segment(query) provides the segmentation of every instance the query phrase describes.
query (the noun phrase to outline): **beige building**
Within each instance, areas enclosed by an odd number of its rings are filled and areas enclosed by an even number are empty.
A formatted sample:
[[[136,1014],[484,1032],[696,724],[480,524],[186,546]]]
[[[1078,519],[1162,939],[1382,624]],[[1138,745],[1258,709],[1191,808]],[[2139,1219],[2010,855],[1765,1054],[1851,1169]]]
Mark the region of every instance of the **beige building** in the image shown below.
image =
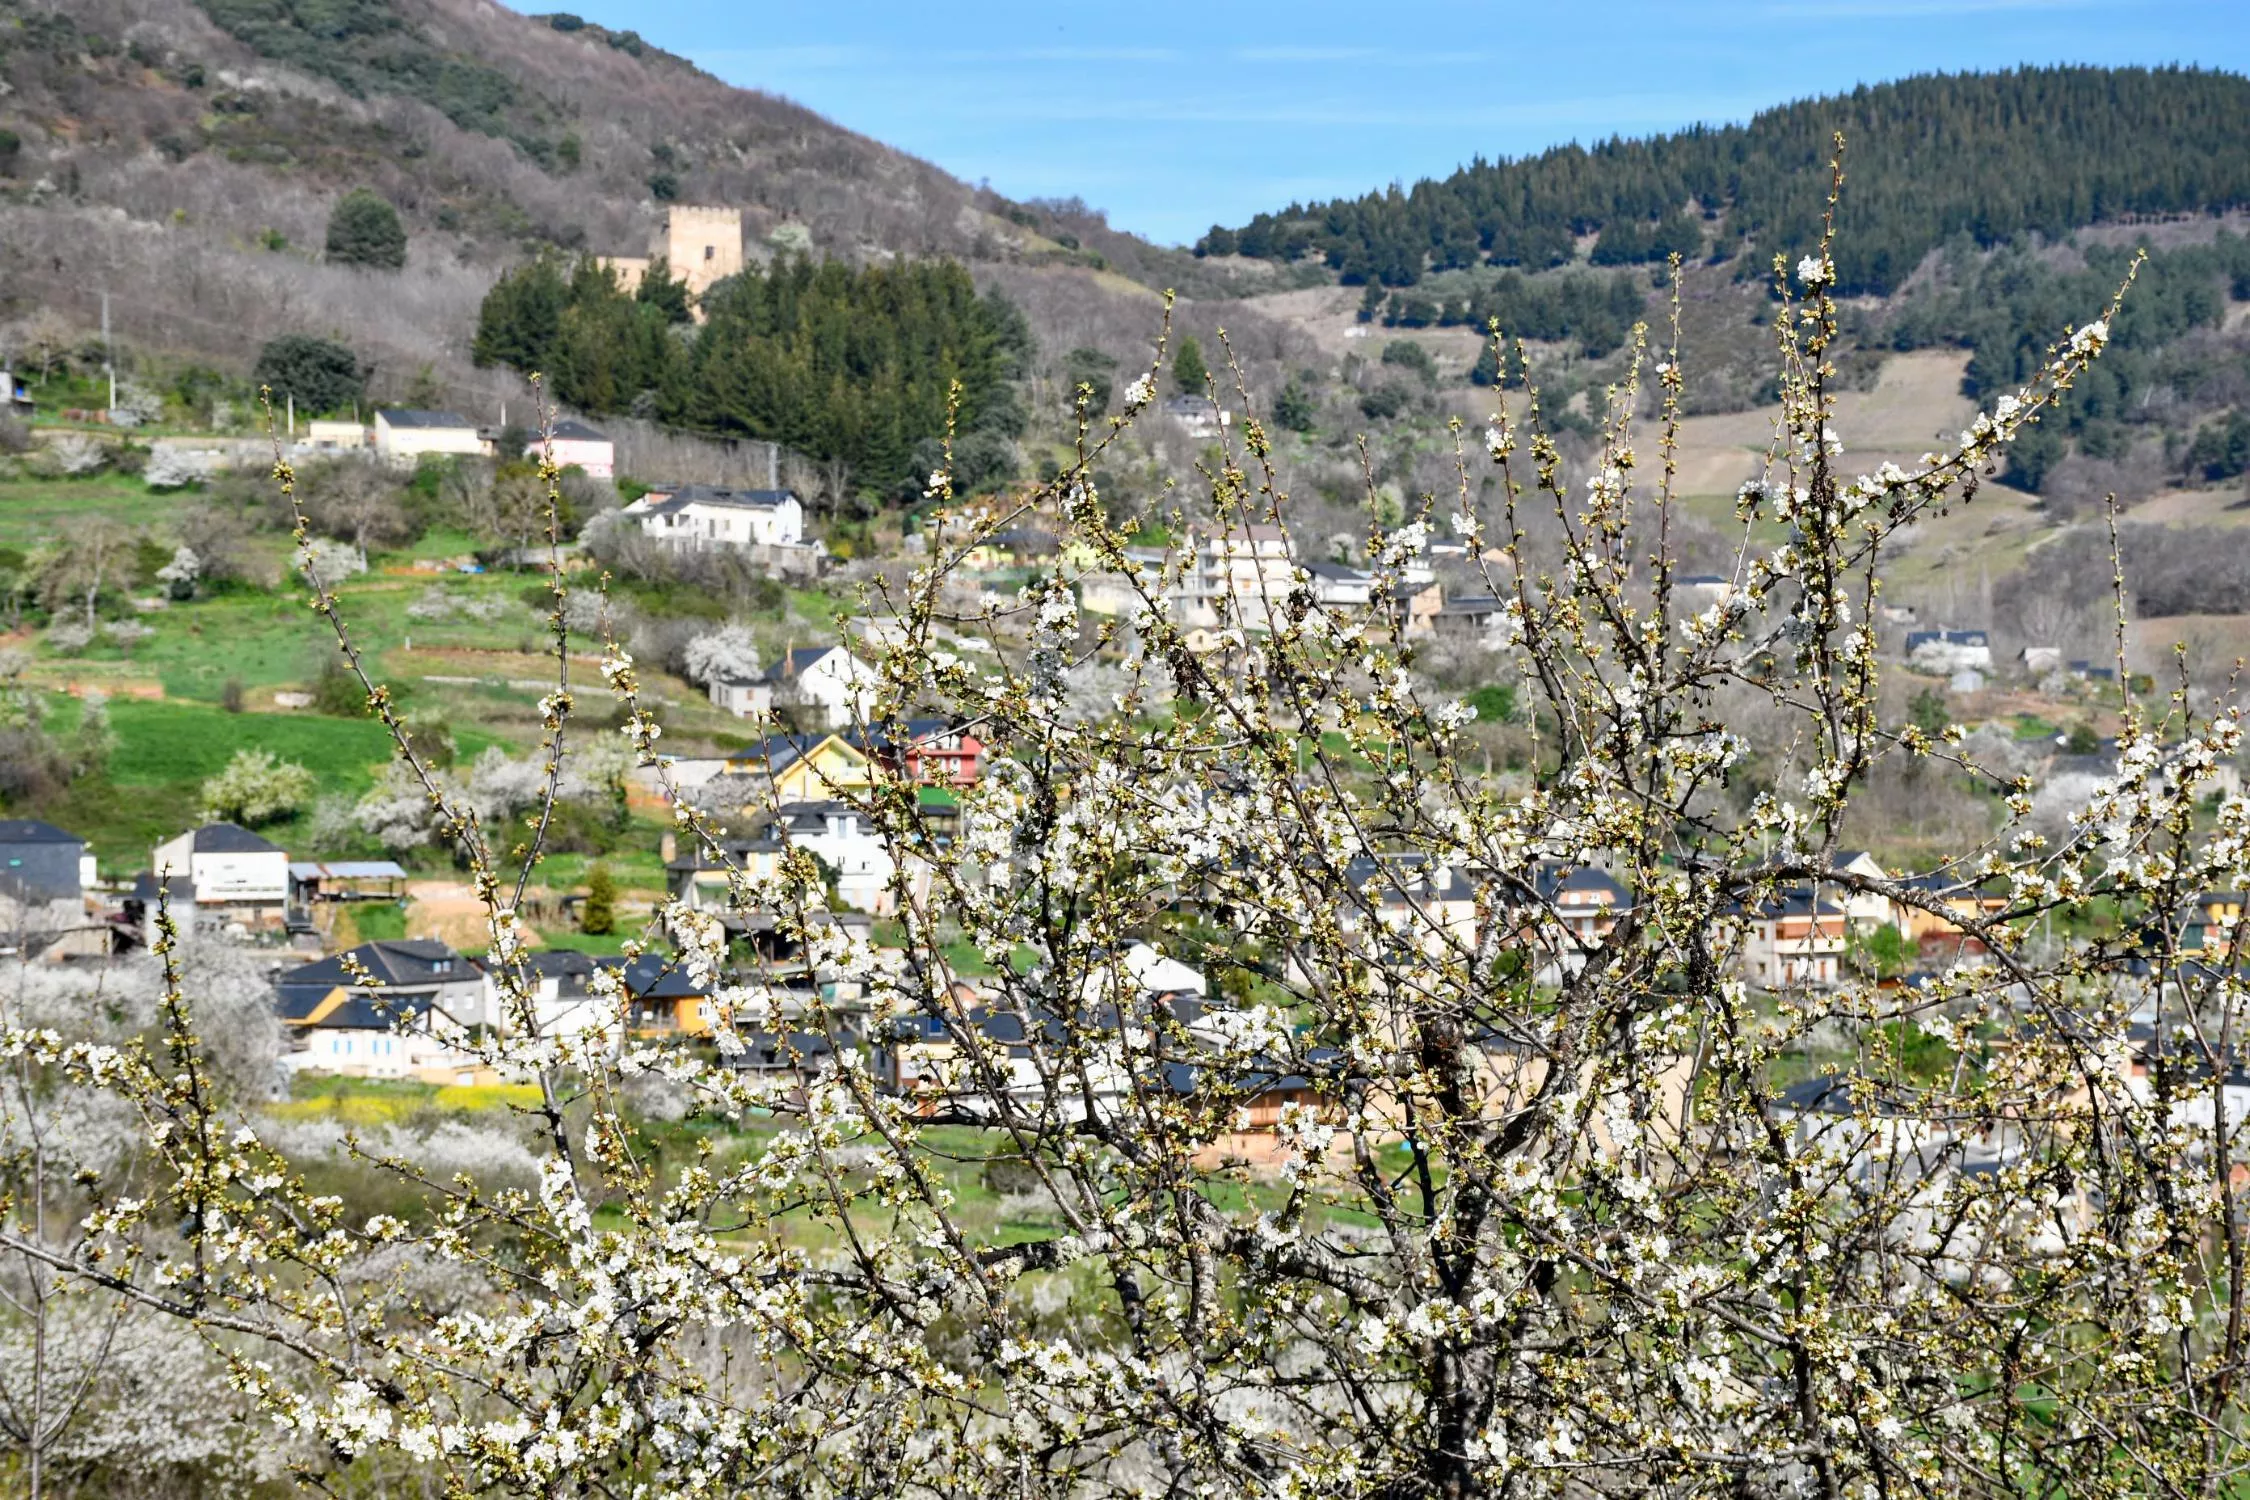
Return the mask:
[[[648,256],[603,256],[600,262],[615,273],[623,290],[636,291],[656,257],[665,260],[670,274],[686,283],[695,317],[702,321],[701,299],[711,286],[744,270],[741,211],[733,207],[676,205],[668,208],[664,225],[653,238]]]
[[[386,461],[401,468],[413,468],[424,454],[486,456],[491,452],[472,423],[452,412],[384,408],[376,413],[373,437],[375,450]]]

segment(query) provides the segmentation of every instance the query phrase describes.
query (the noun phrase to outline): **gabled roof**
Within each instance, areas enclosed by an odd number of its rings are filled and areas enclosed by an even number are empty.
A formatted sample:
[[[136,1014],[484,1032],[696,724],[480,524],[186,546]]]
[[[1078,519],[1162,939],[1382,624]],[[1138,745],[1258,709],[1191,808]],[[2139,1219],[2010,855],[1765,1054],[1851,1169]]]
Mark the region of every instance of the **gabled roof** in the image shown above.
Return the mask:
[[[840,645],[824,645],[790,649],[779,658],[762,674],[767,681],[778,683],[796,677],[831,654],[841,652],[850,657],[850,652]]]
[[[1494,595],[1468,595],[1446,600],[1439,611],[1440,615],[1471,615],[1484,616],[1500,612],[1504,607],[1503,602]]]
[[[832,740],[852,754],[864,757],[865,752],[840,735],[832,733],[811,733],[802,732],[771,735],[728,756],[729,765],[758,765],[767,775],[774,775],[810,755],[822,745]]]
[[[368,941],[342,954],[291,969],[278,977],[277,984],[358,986],[360,982],[345,965],[347,957],[390,991],[473,981],[481,971],[476,964],[441,941],[426,939]]]
[[[1782,918],[1844,915],[1843,909],[1834,902],[1823,899],[1816,901],[1812,891],[1800,886],[1779,890],[1762,902],[1744,904],[1742,910],[1754,920],[1769,920]]]
[[[197,853],[233,854],[254,853],[283,853],[282,847],[233,822],[215,822],[194,830],[190,847]]]
[[[421,1018],[434,1008],[433,998],[425,993],[354,992],[341,985],[276,983],[276,1017],[286,1026],[307,1028],[390,1031],[401,1022]]]
[[[46,822],[30,819],[0,819],[0,844],[83,844],[83,839]]]
[[[798,499],[793,491],[785,489],[759,490],[735,489],[691,483],[669,491],[654,491],[640,503],[640,513],[651,515],[671,514],[695,506],[741,509],[776,509]]]
[[[559,440],[582,441],[608,441],[606,435],[586,424],[575,420],[563,420],[555,423],[552,429],[552,436]],[[539,435],[533,434],[532,446],[538,446],[540,442]]]
[[[1608,910],[1623,911],[1632,907],[1632,901],[1623,887],[1605,872],[1596,867],[1545,861],[1535,866],[1531,874],[1531,885],[1539,899],[1551,905],[1604,905]]]
[[[1980,629],[1935,629],[1931,630],[1910,631],[1905,638],[1905,649],[1910,653],[1920,645],[1931,643],[1975,647],[1989,646],[1988,632]]]
[[[677,961],[657,954],[643,954],[623,966],[620,976],[625,989],[635,1000],[696,998],[710,994],[717,985],[698,984]]]
[[[1299,564],[1313,578],[1344,582],[1371,582],[1373,574],[1346,564],[1331,562],[1304,562]]]
[[[1819,1113],[1833,1115],[1851,1115],[1863,1106],[1876,1115],[1896,1116],[1908,1113],[1906,1103],[1892,1087],[1863,1076],[1847,1074],[1820,1074],[1789,1084],[1777,1092],[1777,1104],[1795,1113]]]
[[[473,430],[474,424],[457,414],[449,411],[395,408],[378,409],[377,417],[386,424],[395,428],[439,429],[461,428]]]

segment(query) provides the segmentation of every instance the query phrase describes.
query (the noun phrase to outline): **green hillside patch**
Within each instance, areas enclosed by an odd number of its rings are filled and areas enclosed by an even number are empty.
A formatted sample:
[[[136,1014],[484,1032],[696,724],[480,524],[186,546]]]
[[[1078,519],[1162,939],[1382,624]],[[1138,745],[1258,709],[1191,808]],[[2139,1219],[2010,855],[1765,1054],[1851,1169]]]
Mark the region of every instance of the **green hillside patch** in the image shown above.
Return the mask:
[[[12,478],[0,483],[0,546],[24,549],[100,518],[133,526],[145,524],[155,510],[168,504],[162,497],[153,496],[140,477],[107,473],[83,478]]]
[[[107,705],[116,744],[105,770],[82,778],[55,798],[25,813],[52,821],[89,841],[105,874],[126,874],[146,866],[152,845],[201,822],[201,785],[242,749],[261,750],[310,768],[319,779],[320,794],[356,797],[366,792],[391,753],[388,735],[375,721],[302,714],[231,713],[201,703],[120,699]],[[260,830],[295,853],[304,849],[305,816],[299,815]],[[83,708],[74,699],[52,699],[47,724],[62,735],[74,731]],[[497,740],[473,729],[455,731],[463,752],[471,756]]]

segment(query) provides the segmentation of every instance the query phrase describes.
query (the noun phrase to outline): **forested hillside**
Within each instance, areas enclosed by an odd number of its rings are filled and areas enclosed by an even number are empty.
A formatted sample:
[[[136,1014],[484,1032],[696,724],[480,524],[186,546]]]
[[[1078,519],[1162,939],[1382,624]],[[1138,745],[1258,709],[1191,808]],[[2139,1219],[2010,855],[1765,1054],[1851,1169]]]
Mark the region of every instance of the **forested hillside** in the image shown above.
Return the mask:
[[[499,275],[547,252],[643,254],[671,202],[738,207],[751,260],[803,255],[855,267],[897,259],[957,261],[982,288],[1004,285],[1055,362],[1079,345],[1135,358],[1153,336],[1160,288],[1223,298],[1230,283],[1222,268],[1115,231],[1081,201],[1017,203],[838,126],[787,99],[729,85],[636,37],[561,14],[530,16],[477,0],[0,0],[0,364],[97,340],[104,314],[138,384],[248,377],[268,341],[302,334],[341,341],[358,355],[372,400],[451,404],[490,422],[529,394],[512,369],[471,360],[478,306]],[[402,264],[345,263],[328,232],[339,203],[363,188],[395,207],[404,235]],[[1223,316],[1264,359],[1284,341],[1256,313],[1207,301],[1185,317],[1206,331]]]
[[[1579,237],[1596,235],[1588,256],[1596,265],[1662,261],[1669,255],[1728,257],[1747,244],[1767,253],[1796,251],[1816,239],[1829,185],[1824,169],[1837,130],[1851,142],[1839,284],[1845,292],[1890,294],[1939,243],[1962,231],[1989,245],[2033,230],[2049,235],[2126,216],[2206,213],[2250,203],[2250,79],[2202,70],[2069,67],[1913,78],[1765,110],[1743,125],[1695,128],[1672,135],[1560,147],[1529,159],[1473,163],[1441,181],[1261,214],[1237,230],[1215,226],[1198,250],[1290,262],[1316,253],[1347,282],[1409,287],[1429,272],[1486,263],[1539,269],[1572,260]]]
[[[646,415],[689,430],[778,441],[820,460],[848,467],[853,488],[887,492],[942,465],[950,389],[959,382],[957,477],[968,488],[1015,475],[1014,440],[1025,432],[1026,415],[1011,383],[1028,375],[1035,345],[1020,310],[999,295],[981,296],[958,263],[924,262],[860,270],[797,258],[724,281],[703,304],[708,319],[690,332],[686,288],[659,269],[630,296],[591,258],[566,267],[549,255],[503,277],[483,303],[474,346],[478,360],[548,374],[557,398],[585,412]]]

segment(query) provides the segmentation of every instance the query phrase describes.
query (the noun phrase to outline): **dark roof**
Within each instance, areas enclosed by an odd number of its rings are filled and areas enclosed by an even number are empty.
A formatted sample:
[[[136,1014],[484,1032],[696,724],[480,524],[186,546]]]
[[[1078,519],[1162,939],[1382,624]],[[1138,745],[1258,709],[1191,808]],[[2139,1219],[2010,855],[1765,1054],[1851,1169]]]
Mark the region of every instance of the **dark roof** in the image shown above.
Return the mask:
[[[529,968],[535,973],[544,977],[589,976],[600,966],[593,957],[580,951],[567,949],[549,949],[533,952],[528,959]]]
[[[757,742],[727,756],[729,763],[738,762],[763,761],[767,774],[777,773],[802,758],[829,736],[824,733],[786,733],[767,736]]]
[[[1743,908],[1747,915],[1759,920],[1805,916],[1833,916],[1843,914],[1843,909],[1835,903],[1824,899],[1816,902],[1812,890],[1799,886],[1779,890],[1762,902],[1745,904]]]
[[[46,822],[30,819],[0,819],[0,844],[41,844],[60,843],[83,844],[83,839]]]
[[[1910,631],[1905,638],[1905,649],[1910,653],[1922,644],[1935,643],[1949,645],[1976,646],[1989,646],[1988,632],[1980,629],[1968,629],[1958,630],[1936,629],[1932,630]]]
[[[1499,612],[1504,606],[1496,596],[1487,595],[1459,596],[1445,601],[1439,613],[1445,615],[1488,615]]]
[[[184,907],[193,903],[193,882],[190,876],[176,873],[163,882],[164,893],[172,904]],[[132,891],[128,899],[146,906],[157,902],[159,881],[151,871],[142,871],[136,875]]]
[[[739,1069],[785,1069],[828,1056],[835,1051],[834,1041],[824,1032],[799,1030],[781,1033],[752,1031],[741,1034],[745,1050],[739,1054],[723,1055],[722,1062],[727,1066]]]
[[[353,993],[316,1022],[321,1029],[391,1030],[402,1020],[419,1017],[433,1008],[433,999],[428,993]],[[306,1025],[337,987],[333,984],[276,982],[276,1016],[285,1024]]]
[[[283,853],[280,846],[232,822],[214,822],[194,831],[191,847],[197,853]]]
[[[428,985],[460,983],[474,979],[480,971],[477,965],[441,941],[422,939],[368,941],[342,954],[292,969],[279,976],[276,983],[289,985],[356,986],[360,983],[345,966],[346,957],[351,959],[391,991]]]
[[[927,747],[947,738],[978,738],[973,731],[957,727],[951,720],[941,717],[924,717],[905,720],[901,726],[908,748]],[[862,728],[856,726],[843,733],[845,740],[863,751],[888,751],[895,742],[889,724],[875,723]]]
[[[692,998],[710,994],[714,986],[696,983],[676,961],[656,954],[643,954],[623,966],[620,977],[626,990],[635,1000]]]
[[[395,428],[473,428],[474,424],[454,412],[438,410],[401,409],[380,409],[377,414],[386,424]]]
[[[792,490],[784,489],[735,489],[690,483],[669,491],[655,490],[645,506],[645,514],[668,514],[692,505],[766,509],[777,508],[797,498]]]
[[[1341,563],[1327,562],[1304,562],[1299,565],[1312,577],[1341,581],[1362,582],[1372,582],[1372,576],[1370,572]]]
[[[564,420],[555,423],[552,429],[552,437],[559,439],[585,441],[607,441],[606,435],[584,423],[573,420]],[[536,447],[541,440],[536,433],[531,443]]]
[[[1541,901],[1555,905],[1565,896],[1608,896],[1610,909],[1620,911],[1631,908],[1632,902],[1624,888],[1603,870],[1589,866],[1557,863],[1548,861],[1533,867],[1531,885]]]
[[[832,652],[846,650],[841,645],[826,645],[792,649],[776,660],[763,674],[767,681],[781,682],[796,676]]]
[[[1906,1113],[1905,1104],[1896,1093],[1876,1081],[1855,1075],[1821,1074],[1795,1082],[1778,1091],[1777,1100],[1781,1107],[1797,1113],[1852,1114],[1862,1104],[1876,1114],[1895,1115]]]

